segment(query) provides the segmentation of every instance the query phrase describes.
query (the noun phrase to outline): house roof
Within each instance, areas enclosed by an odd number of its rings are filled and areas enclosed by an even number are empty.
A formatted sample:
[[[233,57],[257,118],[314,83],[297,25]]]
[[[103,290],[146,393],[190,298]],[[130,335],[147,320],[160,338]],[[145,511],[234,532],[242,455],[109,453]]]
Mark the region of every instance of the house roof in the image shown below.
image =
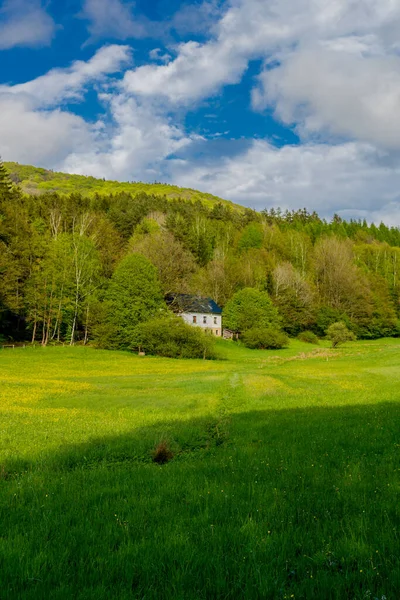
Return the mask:
[[[176,312],[191,313],[222,314],[222,308],[217,305],[211,298],[207,298],[196,295],[184,294],[168,294],[165,299],[170,308]]]

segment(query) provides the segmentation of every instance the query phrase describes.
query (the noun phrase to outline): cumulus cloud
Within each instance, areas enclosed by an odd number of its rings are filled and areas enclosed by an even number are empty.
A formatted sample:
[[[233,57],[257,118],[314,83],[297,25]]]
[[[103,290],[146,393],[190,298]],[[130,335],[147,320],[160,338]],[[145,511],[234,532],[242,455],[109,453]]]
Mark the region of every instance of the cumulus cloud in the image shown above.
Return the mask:
[[[400,148],[400,120],[399,116],[400,96],[400,58],[396,56],[371,56],[367,57],[319,48],[317,52],[314,48],[297,51],[279,67],[265,72],[260,78],[262,89],[261,94],[255,93],[254,100],[256,105],[275,105],[277,116],[286,123],[297,123],[300,132],[304,135],[322,132],[372,142],[386,148]]]
[[[88,62],[76,61],[67,69],[52,69],[47,74],[29,82],[12,86],[0,85],[0,149],[3,156],[21,162],[44,164],[53,167],[61,162],[72,153],[85,151],[89,147],[98,144],[101,138],[102,123],[88,123],[82,118],[66,110],[61,110],[60,105],[65,103],[82,99],[87,85],[94,82],[101,83],[106,76],[117,71],[130,59],[130,48],[123,46],[111,46],[100,49]]]
[[[101,48],[89,61],[75,61],[70,67],[62,69],[52,69],[46,74],[26,83],[10,86],[0,85],[0,94],[8,94],[27,98],[35,106],[43,108],[67,101],[78,100],[82,98],[82,94],[88,84],[103,80],[105,76],[118,72],[129,62],[131,53],[129,46],[113,45]]]
[[[124,80],[125,89],[129,93],[145,96],[159,96],[167,99],[174,104],[186,104],[213,93],[221,83],[238,83],[243,72],[247,65],[247,61],[243,58],[229,62],[225,48],[216,44],[200,44],[196,42],[190,42],[180,45],[176,59],[163,66],[147,65],[126,73]]]
[[[310,211],[314,210],[329,218],[335,211],[347,217],[365,218],[378,221],[384,216],[387,223],[398,224],[396,220],[400,214],[400,159],[394,160],[387,154],[377,150],[372,145],[352,142],[333,146],[325,144],[308,144],[278,148],[263,140],[256,140],[241,154],[228,158],[215,159],[198,164],[182,160],[171,163],[171,178],[179,184],[209,192],[259,210],[271,206],[287,209],[306,207]]]
[[[332,55],[336,52],[335,60],[336,70],[346,66],[347,58],[358,52],[362,70],[367,71],[370,67],[363,63],[373,54],[378,54],[387,71],[393,69],[391,62],[398,43],[393,33],[400,22],[400,3],[389,0],[382,0],[378,3],[374,0],[337,0],[333,2],[321,0],[231,0],[229,7],[212,30],[209,40],[203,44],[191,41],[178,45],[175,59],[164,65],[144,65],[128,72],[125,77],[125,85],[128,92],[149,97],[162,97],[173,105],[191,104],[217,92],[222,86],[239,82],[251,59],[265,59],[268,64],[268,72],[281,63],[288,65],[285,72],[287,81],[300,72],[296,62],[306,41],[311,55],[329,49]],[[265,75],[260,80],[261,86],[258,91],[258,106],[284,100],[285,90],[283,86],[279,98],[269,93],[269,85],[276,85]],[[321,65],[320,69],[331,68],[331,64]],[[295,65],[290,69],[291,60]],[[329,78],[329,70],[324,79]]]
[[[190,41],[168,48],[168,55],[157,48],[151,52],[152,63],[127,70],[122,81],[112,80],[112,73],[126,70],[131,57],[128,46],[111,46],[101,49],[89,62],[76,61],[69,69],[53,70],[39,79],[21,85],[0,87],[0,149],[5,157],[85,174],[118,179],[165,180],[204,190],[258,209],[278,205],[285,209],[305,206],[328,217],[335,211],[347,217],[362,217],[394,223],[400,216],[400,121],[397,108],[400,100],[400,67],[398,33],[400,22],[400,2],[393,0],[232,0],[224,2],[206,0],[195,9],[211,15],[207,42]],[[202,159],[196,151],[197,137],[186,130],[182,123],[184,114],[199,102],[217,93],[224,85],[239,83],[252,59],[263,61],[263,70],[254,84],[252,99],[255,110],[273,110],[280,120],[297,128],[302,144],[277,148],[267,140],[251,140],[234,156],[213,154],[207,161],[207,146],[214,142],[203,140]],[[113,35],[121,39],[159,35],[158,25],[135,16],[133,4],[116,0],[85,0],[83,15],[90,21],[91,36]],[[66,110],[67,103],[82,101],[88,86],[94,86],[104,107],[104,117],[92,124]],[[166,31],[179,30],[183,33],[195,28],[196,17],[187,6],[164,25]],[[9,127],[5,114],[12,115],[13,132]]]
[[[52,70],[45,75],[29,82],[13,86],[0,86],[0,153],[9,160],[43,165],[55,169],[116,179],[158,179],[163,168],[162,161],[191,142],[196,137],[187,135],[160,107],[148,102],[142,103],[118,90],[118,82],[106,77],[123,68],[130,57],[130,49],[126,46],[110,46],[100,49],[88,62],[76,61],[69,68]],[[82,101],[89,85],[95,85],[99,91],[99,99],[104,107],[104,118],[89,123],[65,108],[61,110],[60,105]]]
[[[182,128],[177,125],[160,110],[148,103],[140,103],[133,98],[122,95],[105,95],[101,98],[108,106],[112,120],[107,133],[103,138],[101,142],[69,155],[65,160],[62,167],[69,172],[85,174],[114,179],[155,181],[168,177],[165,160],[172,154],[181,150],[192,142],[197,137],[187,135]]]
[[[81,118],[70,113],[59,110],[47,111],[33,110],[29,103],[20,98],[0,95],[0,152],[4,159],[17,161],[23,164],[33,164],[46,166],[51,169],[61,162],[72,152],[77,152],[81,149],[91,145],[95,137],[91,127]]]
[[[400,104],[400,58],[396,55],[365,55],[321,47],[301,48],[289,56],[276,68],[267,70],[259,77],[260,87],[253,92],[253,104],[255,108],[274,107],[276,116],[286,123],[296,124],[300,134],[304,137],[317,133],[328,138],[333,135],[371,142],[388,149],[400,149],[400,121],[398,108]]]
[[[6,0],[0,10],[0,50],[8,49],[19,46],[36,47],[49,45],[54,35],[56,27],[54,22],[43,6],[41,0]]]

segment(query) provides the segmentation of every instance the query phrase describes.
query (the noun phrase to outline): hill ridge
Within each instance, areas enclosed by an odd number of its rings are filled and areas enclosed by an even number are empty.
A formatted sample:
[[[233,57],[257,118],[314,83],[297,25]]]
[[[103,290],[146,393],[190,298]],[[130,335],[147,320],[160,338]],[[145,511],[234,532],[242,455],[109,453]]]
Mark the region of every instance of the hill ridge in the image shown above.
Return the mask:
[[[164,196],[168,199],[181,199],[194,202],[199,201],[210,207],[220,203],[233,209],[243,211],[245,207],[209,193],[166,183],[123,182],[103,179],[90,176],[64,173],[29,165],[25,165],[15,162],[4,162],[3,164],[8,170],[14,183],[18,184],[26,194],[40,195],[49,192],[56,192],[60,194],[80,193],[84,196],[91,196],[95,194],[114,194],[124,192],[134,195],[143,192],[157,196]]]

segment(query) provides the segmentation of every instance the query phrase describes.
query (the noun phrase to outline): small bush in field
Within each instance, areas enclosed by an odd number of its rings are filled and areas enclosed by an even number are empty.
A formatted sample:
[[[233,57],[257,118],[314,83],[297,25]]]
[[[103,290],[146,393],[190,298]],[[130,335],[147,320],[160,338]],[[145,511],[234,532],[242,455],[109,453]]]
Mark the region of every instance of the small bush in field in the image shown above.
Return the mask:
[[[346,326],[344,322],[336,322],[329,326],[327,330],[327,337],[332,343],[332,347],[334,348],[348,341],[355,341],[356,337],[353,332],[349,330]]]
[[[317,336],[311,331],[303,331],[298,335],[298,339],[303,342],[319,345],[319,340]]]
[[[251,349],[281,349],[287,347],[289,344],[289,337],[279,329],[271,328],[253,328],[246,331],[242,334],[241,338],[245,346]]]
[[[187,324],[179,317],[162,317],[147,321],[139,326],[137,330],[137,345],[141,347],[146,353],[154,355],[172,358],[204,358],[208,359],[215,358],[214,340],[210,334],[205,333],[199,328],[194,327]]]
[[[174,455],[169,446],[167,441],[163,440],[156,446],[153,452],[152,456],[153,462],[160,464],[164,464],[168,462],[172,459]]]

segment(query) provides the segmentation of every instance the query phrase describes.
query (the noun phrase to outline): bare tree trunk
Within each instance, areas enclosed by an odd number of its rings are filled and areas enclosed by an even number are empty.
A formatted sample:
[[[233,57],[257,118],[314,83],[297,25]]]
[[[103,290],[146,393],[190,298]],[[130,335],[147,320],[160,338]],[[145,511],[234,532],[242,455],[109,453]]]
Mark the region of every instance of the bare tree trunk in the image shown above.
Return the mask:
[[[45,345],[47,345],[49,340],[51,324],[52,315],[53,297],[53,287],[52,287],[48,312],[48,316],[46,326]]]
[[[85,328],[84,341],[84,345],[86,345],[88,341],[88,329],[89,317],[89,313],[90,309],[89,308],[89,303],[86,308],[86,315]]]
[[[31,343],[33,344],[35,341],[37,326],[37,314],[35,310],[35,313],[33,327],[32,338]]]
[[[78,286],[77,287],[75,298],[74,318],[73,319],[71,334],[70,345],[71,347],[74,343],[75,331],[76,327],[78,310],[79,303],[79,299]]]

